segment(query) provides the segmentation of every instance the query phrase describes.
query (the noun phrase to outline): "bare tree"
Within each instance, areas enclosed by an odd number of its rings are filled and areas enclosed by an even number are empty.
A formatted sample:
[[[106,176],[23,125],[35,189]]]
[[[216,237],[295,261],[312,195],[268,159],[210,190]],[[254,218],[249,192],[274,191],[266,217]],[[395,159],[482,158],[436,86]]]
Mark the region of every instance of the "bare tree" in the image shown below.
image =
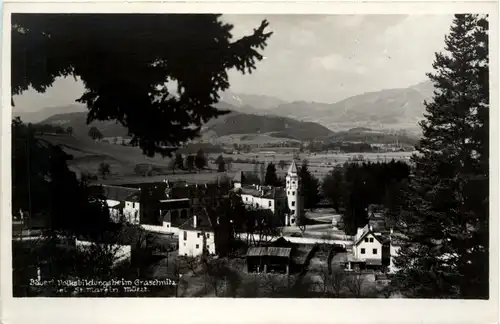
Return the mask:
[[[343,288],[347,285],[346,282],[346,276],[345,271],[337,267],[334,268],[329,271],[328,267],[324,267],[321,272],[323,293],[327,296],[339,297]]]
[[[363,274],[358,272],[354,272],[356,273],[350,273],[347,277],[345,281],[346,285],[349,290],[354,296],[356,298],[362,297],[363,291],[363,285],[365,281],[365,278]]]

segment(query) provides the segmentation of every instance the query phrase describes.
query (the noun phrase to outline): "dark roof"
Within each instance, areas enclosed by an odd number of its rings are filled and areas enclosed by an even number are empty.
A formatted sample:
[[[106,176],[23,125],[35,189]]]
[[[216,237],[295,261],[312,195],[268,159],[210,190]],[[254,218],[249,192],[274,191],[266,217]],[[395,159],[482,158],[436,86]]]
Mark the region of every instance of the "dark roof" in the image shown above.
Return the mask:
[[[290,258],[291,256],[292,249],[290,248],[276,247],[250,247],[247,252],[247,256],[270,256],[285,257]]]
[[[123,201],[129,201],[138,202],[140,198],[140,189],[117,186],[102,185],[102,192],[103,196],[110,200]]]
[[[257,186],[246,186],[241,188],[241,194],[250,195],[254,197],[258,197],[270,199],[280,198],[284,198],[286,197],[286,193],[284,188],[280,187],[264,186],[261,187],[261,190],[257,190]]]
[[[179,229],[184,230],[198,230],[213,231],[213,228],[212,223],[206,212],[203,210],[198,211],[195,216],[191,217],[179,227]],[[194,218],[196,215],[196,220],[197,224],[195,229],[194,225]]]

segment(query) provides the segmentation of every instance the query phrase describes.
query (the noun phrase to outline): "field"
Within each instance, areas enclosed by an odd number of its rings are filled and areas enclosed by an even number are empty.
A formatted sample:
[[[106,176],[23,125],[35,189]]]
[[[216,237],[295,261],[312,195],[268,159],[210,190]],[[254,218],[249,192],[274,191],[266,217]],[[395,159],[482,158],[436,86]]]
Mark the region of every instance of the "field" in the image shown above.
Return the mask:
[[[349,160],[355,159],[361,155],[365,161],[380,162],[395,160],[402,160],[407,161],[415,152],[389,152],[387,153],[327,153],[315,154],[305,153],[299,154],[296,163],[302,163],[302,161],[307,160],[309,169],[317,178],[321,179],[336,165],[341,165]],[[263,151],[256,153],[222,154],[224,157],[233,159],[233,161],[250,161],[254,160],[263,163],[267,164],[271,162],[275,164],[278,176],[285,177],[289,165],[294,157],[293,153],[281,153],[275,152],[272,148],[267,151]],[[259,172],[260,166],[253,163],[244,163],[232,162],[230,171]],[[281,160],[285,161],[287,165],[282,169],[278,166]],[[218,155],[214,154],[210,156],[215,159]]]
[[[251,162],[269,163],[273,162],[276,166],[278,175],[284,177],[294,156],[293,152],[289,149],[271,148],[266,151],[252,153],[222,154],[226,158],[234,160],[228,166],[227,172],[220,173],[216,172],[217,166],[213,163],[220,154],[208,154],[209,162],[207,170],[200,172],[177,171],[174,173],[168,169],[170,158],[157,156],[151,158],[144,155],[139,148],[94,141],[89,138],[77,138],[63,135],[59,136],[46,135],[37,137],[62,147],[66,153],[73,155],[73,159],[69,161],[69,167],[78,174],[85,172],[97,174],[99,165],[102,162],[110,164],[111,174],[104,179],[102,183],[130,183],[163,181],[167,175],[170,181],[180,180],[192,183],[204,183],[226,177],[232,178],[237,171],[252,172],[260,173],[260,165]],[[391,152],[389,153],[324,153],[318,154],[302,153],[296,156],[299,164],[304,160],[308,161],[309,169],[317,178],[321,179],[336,165],[340,165],[347,161],[362,156],[365,161],[373,161],[408,160],[414,152]],[[147,178],[136,174],[134,169],[137,164],[144,164],[151,165],[155,172],[153,176]],[[283,168],[279,167],[279,163],[282,159],[287,165]]]

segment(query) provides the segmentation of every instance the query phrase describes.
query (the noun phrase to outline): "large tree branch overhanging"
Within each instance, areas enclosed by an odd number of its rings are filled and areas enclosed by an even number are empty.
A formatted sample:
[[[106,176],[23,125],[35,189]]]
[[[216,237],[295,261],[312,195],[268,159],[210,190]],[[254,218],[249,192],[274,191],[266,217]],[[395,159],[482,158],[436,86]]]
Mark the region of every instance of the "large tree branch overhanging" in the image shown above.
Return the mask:
[[[199,135],[202,124],[228,112],[218,110],[213,106],[219,101],[219,92],[229,89],[228,70],[235,69],[243,73],[250,73],[256,69],[256,62],[262,60],[263,56],[259,51],[264,49],[272,32],[264,32],[269,24],[265,19],[253,34],[231,42],[233,26],[219,21],[220,15],[183,15],[79,14],[17,14],[12,16],[12,95],[18,95],[31,87],[40,92],[45,92],[58,77],[72,76],[81,78],[85,86],[85,92],[77,101],[86,105],[89,110],[87,121],[100,120],[115,120],[127,128],[135,143],[149,156],[156,154],[169,155],[173,148]],[[179,87],[177,93],[173,93],[165,86],[168,81],[175,81]]]

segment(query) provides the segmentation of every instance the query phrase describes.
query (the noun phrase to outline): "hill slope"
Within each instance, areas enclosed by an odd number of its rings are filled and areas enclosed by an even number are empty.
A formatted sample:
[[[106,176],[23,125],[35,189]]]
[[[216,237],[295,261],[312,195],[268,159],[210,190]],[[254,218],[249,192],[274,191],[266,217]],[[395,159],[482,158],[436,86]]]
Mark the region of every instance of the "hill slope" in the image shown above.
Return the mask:
[[[58,125],[65,128],[72,126],[74,135],[79,137],[88,136],[89,129],[93,126],[97,127],[103,135],[105,137],[123,137],[127,136],[128,132],[126,128],[114,121],[97,121],[93,122],[88,126],[86,122],[87,118],[87,112],[75,112],[71,113],[58,114],[50,117],[42,121],[40,124],[45,124]]]
[[[325,138],[333,134],[332,131],[325,127],[316,123],[299,121],[289,118],[274,116],[267,116],[239,113],[232,113],[217,121],[207,127],[207,131],[212,131],[218,136],[222,136],[234,134],[258,134],[271,133],[272,136],[300,140],[309,140]]]

